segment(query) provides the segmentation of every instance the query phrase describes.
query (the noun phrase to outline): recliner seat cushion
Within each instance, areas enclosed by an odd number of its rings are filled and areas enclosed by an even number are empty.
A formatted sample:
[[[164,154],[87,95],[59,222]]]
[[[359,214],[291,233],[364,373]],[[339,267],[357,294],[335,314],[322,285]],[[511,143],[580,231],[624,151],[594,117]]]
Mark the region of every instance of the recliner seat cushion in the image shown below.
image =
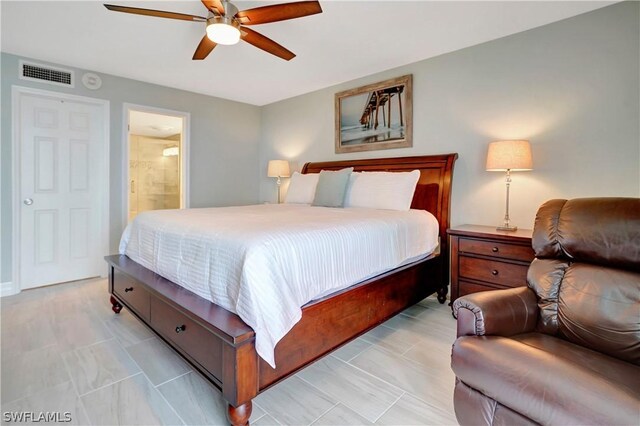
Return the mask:
[[[461,381],[507,407],[539,423],[546,424],[637,424],[640,413],[640,367],[541,333],[528,333],[512,338],[493,336],[472,336],[460,337],[454,345],[452,353],[452,369]]]
[[[531,426],[538,424],[496,401],[486,396],[457,379],[456,380],[454,395],[456,417],[460,425],[471,425],[510,426]]]

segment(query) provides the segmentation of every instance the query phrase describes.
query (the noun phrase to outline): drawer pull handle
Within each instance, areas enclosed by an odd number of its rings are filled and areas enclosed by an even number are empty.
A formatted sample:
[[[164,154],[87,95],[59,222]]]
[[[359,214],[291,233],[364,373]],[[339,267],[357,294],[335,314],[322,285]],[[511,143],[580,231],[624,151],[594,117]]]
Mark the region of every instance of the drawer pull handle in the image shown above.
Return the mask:
[[[491,271],[492,275],[493,275],[495,276],[499,274],[499,271],[495,269]]]
[[[177,326],[175,330],[175,332],[179,334],[180,333],[186,330],[186,326],[183,324],[184,325]]]
[[[127,287],[129,288],[125,288],[124,291],[127,292],[133,291],[135,289],[132,287]]]
[[[499,248],[497,247],[493,247],[492,250],[492,252],[497,253],[499,250]]]

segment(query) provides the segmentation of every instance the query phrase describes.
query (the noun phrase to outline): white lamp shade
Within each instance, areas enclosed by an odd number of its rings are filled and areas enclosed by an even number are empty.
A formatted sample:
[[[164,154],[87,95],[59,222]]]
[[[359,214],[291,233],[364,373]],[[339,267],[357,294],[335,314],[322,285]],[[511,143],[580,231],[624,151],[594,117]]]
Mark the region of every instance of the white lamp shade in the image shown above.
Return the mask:
[[[507,140],[505,141],[498,141],[490,143],[489,145],[486,163],[486,171],[504,171],[506,170],[517,171],[533,170],[531,149],[529,141],[523,140]]]
[[[289,162],[285,160],[270,160],[268,164],[268,170],[267,177],[290,177],[290,169]]]

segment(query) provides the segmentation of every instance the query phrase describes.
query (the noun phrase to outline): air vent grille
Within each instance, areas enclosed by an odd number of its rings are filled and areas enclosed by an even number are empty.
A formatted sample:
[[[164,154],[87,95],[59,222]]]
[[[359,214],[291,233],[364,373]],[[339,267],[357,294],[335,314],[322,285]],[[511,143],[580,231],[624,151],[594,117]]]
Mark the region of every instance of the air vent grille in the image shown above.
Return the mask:
[[[43,82],[70,87],[74,87],[73,76],[73,71],[71,71],[43,65],[25,62],[21,62],[21,78],[27,80]]]

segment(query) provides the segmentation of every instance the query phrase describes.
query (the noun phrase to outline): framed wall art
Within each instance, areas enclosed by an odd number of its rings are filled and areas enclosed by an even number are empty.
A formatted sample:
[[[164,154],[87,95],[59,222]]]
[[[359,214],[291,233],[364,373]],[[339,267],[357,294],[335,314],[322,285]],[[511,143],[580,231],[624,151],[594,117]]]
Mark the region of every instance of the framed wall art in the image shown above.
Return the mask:
[[[335,95],[335,153],[342,153],[410,147],[412,146],[412,74],[341,92]]]

